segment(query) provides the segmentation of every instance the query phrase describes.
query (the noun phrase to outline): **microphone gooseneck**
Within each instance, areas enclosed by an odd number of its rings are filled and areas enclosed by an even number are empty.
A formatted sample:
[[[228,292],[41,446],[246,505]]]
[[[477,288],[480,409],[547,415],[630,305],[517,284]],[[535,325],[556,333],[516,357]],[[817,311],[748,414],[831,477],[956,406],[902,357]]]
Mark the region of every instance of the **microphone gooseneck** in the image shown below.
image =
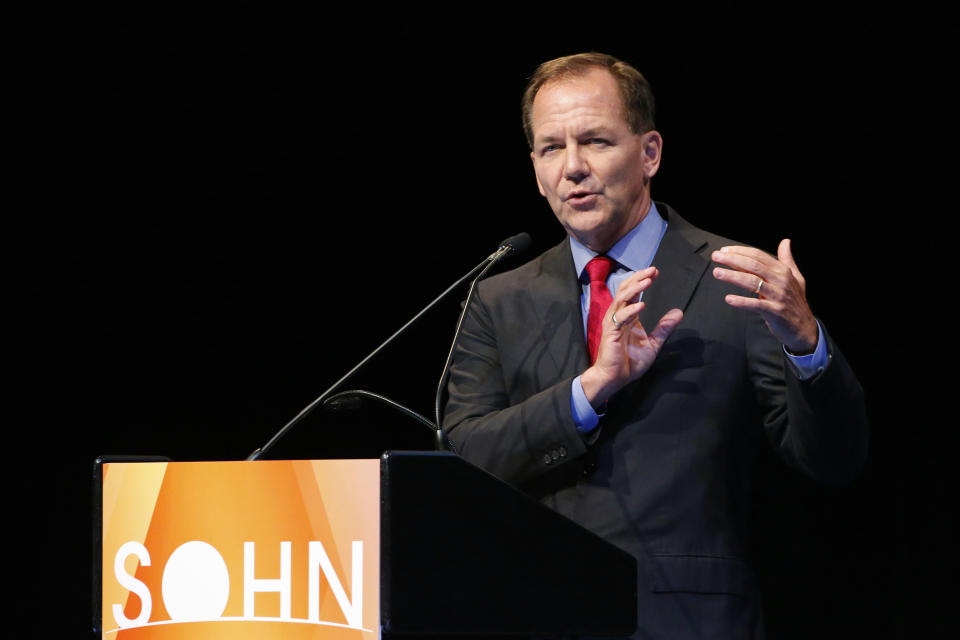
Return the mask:
[[[356,365],[297,414],[274,435],[266,444],[252,452],[245,460],[251,461],[261,459],[288,431],[316,408],[327,400],[331,394],[375,356],[404,332],[463,282],[477,274],[471,284],[471,294],[475,284],[494,265],[506,256],[526,249],[532,243],[528,233],[521,233],[510,237],[500,243],[497,250],[450,286]],[[438,433],[438,443],[443,441],[439,420],[432,426]],[[442,375],[445,377],[453,352],[452,346]],[[455,336],[454,345],[463,320],[462,312]],[[397,405],[390,400],[388,404]]]
[[[468,294],[456,326],[453,340],[446,359],[435,394],[434,416],[438,429],[442,431],[441,410],[443,391],[462,328],[464,320],[475,290],[476,284],[487,274],[490,269],[502,259],[509,255],[518,254],[528,249],[532,242],[531,236],[524,232],[510,237],[500,243],[498,250],[488,258],[489,262],[470,284]]]

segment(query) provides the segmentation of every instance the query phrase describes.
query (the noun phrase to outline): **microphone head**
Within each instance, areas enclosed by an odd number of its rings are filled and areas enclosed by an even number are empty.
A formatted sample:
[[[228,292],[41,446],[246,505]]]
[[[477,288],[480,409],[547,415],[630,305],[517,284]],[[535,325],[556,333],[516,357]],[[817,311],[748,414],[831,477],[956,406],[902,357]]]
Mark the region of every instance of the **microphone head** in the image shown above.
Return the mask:
[[[532,238],[528,233],[523,232],[512,236],[499,243],[499,248],[509,248],[509,253],[514,255],[522,253],[528,249],[532,243]]]

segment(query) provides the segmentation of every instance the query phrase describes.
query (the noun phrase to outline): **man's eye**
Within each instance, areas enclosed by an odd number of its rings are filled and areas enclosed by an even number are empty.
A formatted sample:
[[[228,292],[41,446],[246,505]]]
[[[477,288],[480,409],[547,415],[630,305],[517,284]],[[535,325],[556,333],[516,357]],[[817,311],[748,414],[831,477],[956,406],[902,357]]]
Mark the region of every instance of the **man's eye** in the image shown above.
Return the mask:
[[[592,138],[587,141],[589,143],[587,144],[598,145],[607,145],[608,141],[604,139],[598,138]]]
[[[553,151],[554,151],[560,148],[560,145],[556,144],[551,144],[553,145],[548,145],[543,147],[541,151],[541,153],[547,153]]]

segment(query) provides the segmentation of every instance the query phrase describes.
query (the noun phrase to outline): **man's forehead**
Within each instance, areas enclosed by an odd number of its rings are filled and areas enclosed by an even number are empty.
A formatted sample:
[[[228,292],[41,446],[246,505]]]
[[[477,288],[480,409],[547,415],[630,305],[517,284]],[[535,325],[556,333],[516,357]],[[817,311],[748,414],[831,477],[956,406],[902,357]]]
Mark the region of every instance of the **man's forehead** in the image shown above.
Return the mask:
[[[586,117],[563,123],[546,120],[539,127],[535,127],[535,140],[539,141],[548,140],[559,140],[569,135],[579,138],[606,137],[620,133],[627,128],[625,124],[621,126],[614,126],[601,122],[597,122],[596,118]]]
[[[537,137],[541,128],[551,128],[550,125],[575,125],[583,129],[604,128],[627,124],[623,111],[623,107],[619,88],[612,75],[604,69],[597,68],[576,76],[559,78],[546,83],[536,94],[531,115],[534,132]]]

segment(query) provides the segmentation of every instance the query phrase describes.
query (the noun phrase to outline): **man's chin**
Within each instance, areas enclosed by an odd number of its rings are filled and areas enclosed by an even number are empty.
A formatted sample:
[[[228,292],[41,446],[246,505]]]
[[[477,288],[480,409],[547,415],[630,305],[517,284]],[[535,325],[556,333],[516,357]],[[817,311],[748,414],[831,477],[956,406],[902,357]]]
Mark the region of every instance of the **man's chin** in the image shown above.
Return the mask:
[[[568,208],[564,213],[561,221],[564,226],[569,231],[576,234],[589,234],[597,232],[602,232],[605,227],[612,225],[608,215],[605,211],[594,208],[587,210],[574,210]]]
[[[579,241],[580,243],[594,251],[601,252],[608,250],[617,240],[615,231],[611,231],[602,225],[591,227],[582,227],[566,226],[566,230],[568,234]]]

